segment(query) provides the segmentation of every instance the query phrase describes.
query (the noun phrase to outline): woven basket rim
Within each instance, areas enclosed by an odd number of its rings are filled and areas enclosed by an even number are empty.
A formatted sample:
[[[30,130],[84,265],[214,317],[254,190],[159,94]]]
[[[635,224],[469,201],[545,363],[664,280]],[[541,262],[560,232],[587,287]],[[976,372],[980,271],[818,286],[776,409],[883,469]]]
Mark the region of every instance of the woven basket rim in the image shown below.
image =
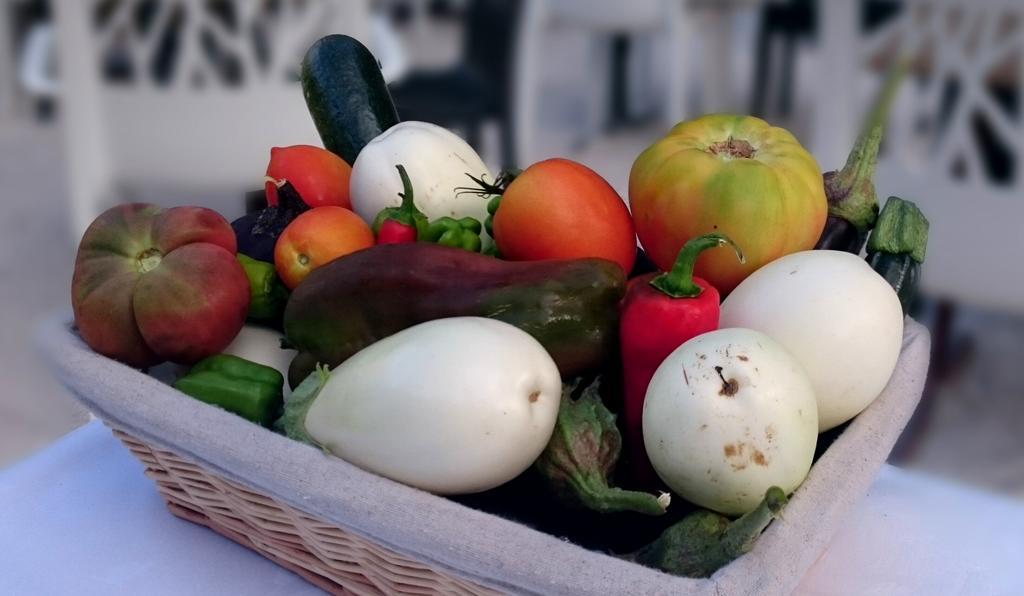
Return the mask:
[[[321,502],[298,490],[295,494],[281,494],[266,485],[257,465],[221,454],[201,453],[217,438],[191,429],[190,434],[174,437],[157,436],[146,428],[147,414],[121,402],[113,412],[106,393],[126,390],[104,374],[129,384],[137,394],[152,394],[154,400],[188,399],[147,375],[91,352],[72,330],[67,315],[49,320],[41,336],[41,348],[60,378],[91,410],[142,439],[186,456],[230,480],[253,487],[300,510],[330,521],[360,536],[435,567],[486,586],[507,591],[530,591],[527,586],[545,586],[534,591],[571,592],[573,587],[593,586],[587,576],[600,572],[614,579],[618,576],[669,591],[713,594],[722,586],[738,585],[739,578],[751,578],[767,588],[787,570],[763,569],[770,550],[793,542],[785,530],[787,522],[772,524],[758,542],[754,550],[706,580],[674,577],[571,544],[526,526],[378,477],[336,458],[325,457],[315,449],[253,425],[226,412],[204,405],[189,415],[217,428],[226,425],[245,425],[247,444],[269,450],[302,451],[301,457],[309,460],[307,468],[322,473],[341,474],[351,481],[354,493],[383,487],[399,506],[427,503],[432,515],[457,516],[460,522],[494,531],[510,542],[503,561],[493,561],[500,575],[490,576],[462,568],[459,564],[477,550],[491,545],[486,536],[463,536],[458,540],[426,534],[433,530],[424,521],[395,508],[396,520],[371,515],[341,519],[345,511],[324,511]],[[826,521],[840,515],[867,490],[869,482],[839,488],[862,494],[843,498],[823,511],[808,511],[801,493],[824,490],[814,470],[824,461],[830,461],[841,452],[849,457],[850,441],[867,441],[868,436],[880,435],[881,445],[862,445],[884,455],[876,456],[880,467],[898,434],[889,428],[898,422],[879,420],[901,399],[912,399],[915,405],[919,396],[893,396],[885,393],[861,416],[854,421],[823,454],[787,509],[787,517],[812,516]],[[577,567],[561,578],[536,577],[515,568],[515,552],[525,555],[540,548],[553,557],[570,557]],[[927,331],[910,319],[904,349],[927,350]],[[380,535],[403,523],[400,544]],[[440,539],[445,539],[444,548],[424,548]],[[795,569],[797,582],[807,569]],[[819,553],[814,553],[805,564],[808,568]],[[820,537],[810,536],[805,540],[822,543]],[[902,407],[908,418],[914,407]],[[923,376],[925,371],[912,371]]]

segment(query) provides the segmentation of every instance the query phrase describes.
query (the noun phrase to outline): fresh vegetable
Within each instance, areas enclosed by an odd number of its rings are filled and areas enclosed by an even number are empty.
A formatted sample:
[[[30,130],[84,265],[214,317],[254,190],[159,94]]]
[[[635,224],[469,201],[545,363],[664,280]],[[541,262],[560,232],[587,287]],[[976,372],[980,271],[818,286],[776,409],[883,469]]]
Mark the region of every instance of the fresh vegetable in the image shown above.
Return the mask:
[[[287,226],[297,217],[310,209],[289,182],[285,181],[274,185],[278,186],[277,197],[277,204],[246,215],[234,221],[231,225],[237,238],[238,252],[258,261],[273,262],[276,242]]]
[[[480,236],[482,226],[479,221],[470,217],[465,217],[457,220],[450,217],[444,217],[430,223],[425,237],[426,241],[435,243],[445,246],[460,248],[473,252],[480,252],[482,244]]]
[[[647,453],[658,475],[672,490],[692,503],[730,516],[754,510],[769,487],[778,486],[789,494],[802,483],[812,464],[818,432],[818,412],[812,385],[797,361],[782,345],[761,332],[733,327],[698,336],[673,352],[657,370],[648,388],[643,418],[643,429]]]
[[[739,264],[726,250],[709,254],[697,264],[696,274],[726,295],[745,278],[764,265],[787,254],[812,248],[820,237],[828,212],[821,172],[816,161],[789,132],[755,117],[717,114],[680,123],[636,159],[629,175],[629,199],[639,239],[649,257],[664,271],[671,268],[681,248],[691,239],[712,232],[723,232],[743,248],[747,261]]]
[[[486,216],[486,204],[477,197],[467,193],[459,193],[456,189],[465,182],[467,174],[479,178],[490,178],[489,170],[474,150],[461,138],[444,128],[425,122],[407,121],[394,126],[367,144],[354,164],[351,181],[351,195],[353,208],[366,222],[372,222],[383,209],[400,206],[399,197],[403,190],[402,182],[394,174],[395,164],[403,164],[412,182],[417,207],[431,220],[446,216],[455,218],[472,217],[482,221]]]
[[[706,510],[695,512],[669,528],[655,542],[636,553],[631,559],[638,563],[675,575],[696,578],[708,578],[718,570],[752,549],[757,540],[770,522],[781,517],[781,512],[788,500],[783,490],[778,487],[771,487],[766,492],[764,498],[756,508],[734,521],[715,513]]]
[[[293,289],[313,270],[340,257],[374,245],[373,230],[351,211],[341,207],[329,206],[316,208],[300,215],[282,233],[275,247],[274,261],[279,276],[288,288]]]
[[[165,210],[150,204],[135,203],[116,206],[101,214],[89,227],[81,240],[75,263],[71,297],[76,326],[84,341],[96,352],[140,368],[168,360],[180,363],[190,363],[219,352],[228,345],[243,325],[249,304],[249,280],[235,256],[236,237],[226,219],[211,210],[198,207],[178,207]]]
[[[516,176],[506,188],[493,216],[493,235],[498,250],[505,259],[519,261],[597,257],[614,261],[627,273],[631,271],[636,253],[636,239],[633,222],[626,206],[614,189],[599,174],[579,163],[564,159],[549,159],[532,165]],[[485,208],[490,205],[476,199]]]
[[[825,228],[815,247],[820,250],[838,250],[860,255],[870,230],[875,224],[879,209],[873,178],[877,163],[877,158],[890,108],[909,66],[909,62],[900,63],[890,72],[867,118],[844,167],[838,171],[830,171],[823,174],[826,195],[829,206],[829,213]]]
[[[267,201],[270,206],[276,206],[278,202],[278,183],[283,180],[289,181],[305,203],[311,207],[329,206],[330,205],[351,208],[349,196],[349,185],[351,173],[351,166],[335,154],[322,148],[309,145],[296,145],[287,147],[275,147],[271,149],[271,157],[266,173],[267,180],[265,187]]]
[[[621,308],[620,333],[623,366],[625,426],[634,473],[640,480],[649,480],[654,475],[645,452],[642,427],[644,399],[651,379],[662,362],[677,348],[696,336],[718,329],[720,312],[718,291],[703,280],[692,275],[699,256],[708,249],[731,245],[740,261],[744,259],[742,252],[724,234],[712,233],[692,239],[682,248],[670,273],[643,275],[630,280]]]
[[[488,235],[493,238],[494,231],[493,230],[493,219],[500,205],[503,195],[497,194],[490,196],[487,205],[487,216],[484,221],[484,227]]]
[[[313,373],[324,378],[315,389],[304,383],[288,402],[283,425],[289,436],[310,442],[362,468],[412,486],[440,494],[465,494],[488,490],[511,480],[529,467],[549,443],[559,406],[561,387],[557,366],[539,343],[523,331],[499,321],[474,317],[458,317],[423,323],[387,337],[359,352],[329,374]]]
[[[511,323],[538,339],[550,353],[567,379],[599,367],[617,353],[618,304],[624,294],[625,278],[618,266],[600,259],[553,262],[506,262],[470,252],[427,243],[376,246],[335,261],[313,272],[294,292],[286,308],[284,325],[288,341],[300,350],[289,376],[293,384],[306,377],[318,361],[334,367],[373,342],[421,322],[455,316],[483,316]]]
[[[288,291],[278,277],[274,264],[255,260],[243,254],[238,254],[237,257],[250,283],[250,301],[248,311],[248,318],[257,321],[274,321],[279,319],[283,313],[284,307],[288,299]]]
[[[302,60],[300,78],[306,104],[326,149],[341,157],[348,164],[354,164],[362,149],[373,139],[399,122],[398,115],[376,59],[364,45],[352,37],[335,34],[321,38],[310,47]]]
[[[372,228],[377,237],[377,244],[391,244],[415,242],[426,234],[428,226],[428,221],[425,215],[416,207],[413,187],[404,166],[396,165],[404,189],[399,195],[402,201],[400,206],[387,208],[378,213],[373,222]]]
[[[189,372],[174,383],[175,388],[201,401],[224,409],[263,426],[270,426],[277,417],[282,404],[283,376],[275,369],[231,355],[219,354],[205,359],[196,364]]]
[[[535,463],[535,467],[545,479],[555,496],[568,504],[604,513],[630,511],[650,515],[662,515],[670,503],[670,495],[664,492],[660,496],[612,487],[609,479],[617,464],[621,450],[621,437],[615,422],[615,416],[602,404],[597,381],[586,387],[578,399],[571,397],[579,385],[578,381],[563,389],[556,425],[550,442]]]
[[[295,350],[282,348],[282,334],[274,330],[254,325],[247,324],[242,329],[231,344],[224,350],[222,354],[231,355],[273,368],[283,375],[287,375],[289,364],[296,354]],[[284,393],[288,393],[287,386]]]
[[[892,286],[900,300],[904,314],[908,314],[917,294],[917,290],[921,275],[921,268],[926,256],[929,226],[928,220],[914,203],[897,197],[890,197],[880,215],[876,228],[872,231],[867,248],[869,265]]]
[[[871,403],[885,387],[896,365],[902,344],[904,315],[897,294],[864,260],[850,253],[818,250],[794,254],[767,265],[745,281],[722,303],[722,327],[745,327],[761,331],[781,343],[800,363],[811,381],[818,401],[819,431],[825,431],[851,419]]]

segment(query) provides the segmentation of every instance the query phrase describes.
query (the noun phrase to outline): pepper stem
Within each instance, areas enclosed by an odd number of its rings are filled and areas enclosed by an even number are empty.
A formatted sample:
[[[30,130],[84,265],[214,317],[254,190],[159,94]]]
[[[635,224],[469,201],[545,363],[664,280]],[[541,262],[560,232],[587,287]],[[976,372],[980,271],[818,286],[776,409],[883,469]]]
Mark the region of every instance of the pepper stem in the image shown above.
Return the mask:
[[[395,166],[399,173],[403,187],[403,191],[398,195],[403,199],[400,208],[403,212],[412,214],[419,213],[414,202],[414,195],[411,181],[403,165],[400,164]]]
[[[650,284],[660,291],[674,298],[699,297],[703,292],[703,288],[694,281],[693,273],[698,258],[703,251],[727,245],[732,247],[741,263],[745,263],[746,259],[738,245],[726,235],[715,232],[692,239],[683,246],[670,272],[664,273],[651,280]]]
[[[767,490],[764,498],[756,508],[729,524],[721,538],[721,545],[726,555],[732,559],[750,551],[765,528],[772,520],[780,517],[781,512],[788,500],[783,490],[773,486]]]

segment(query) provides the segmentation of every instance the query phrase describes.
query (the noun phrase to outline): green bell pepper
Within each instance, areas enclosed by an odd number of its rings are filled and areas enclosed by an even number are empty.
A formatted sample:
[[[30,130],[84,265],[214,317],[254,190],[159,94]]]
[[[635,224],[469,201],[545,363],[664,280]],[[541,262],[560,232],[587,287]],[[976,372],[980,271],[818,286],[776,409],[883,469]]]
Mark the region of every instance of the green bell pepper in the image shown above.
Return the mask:
[[[429,224],[424,240],[442,245],[465,249],[471,252],[480,252],[482,244],[480,234],[483,228],[479,221],[471,217],[464,217],[457,220],[451,217],[443,217]]]
[[[189,372],[174,383],[175,388],[194,398],[229,411],[258,424],[269,427],[277,416],[282,406],[284,378],[278,370],[233,355],[219,354],[205,359],[194,365]]]
[[[250,282],[250,303],[248,313],[248,318],[259,321],[268,321],[278,319],[282,313],[289,296],[288,291],[277,275],[274,264],[253,259],[240,253],[236,256]]]

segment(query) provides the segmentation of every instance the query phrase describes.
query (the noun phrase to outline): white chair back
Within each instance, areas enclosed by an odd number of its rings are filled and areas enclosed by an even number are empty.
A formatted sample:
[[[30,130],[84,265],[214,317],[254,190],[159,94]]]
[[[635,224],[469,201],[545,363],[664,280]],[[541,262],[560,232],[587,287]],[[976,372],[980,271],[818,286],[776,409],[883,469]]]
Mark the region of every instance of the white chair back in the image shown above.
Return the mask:
[[[1024,4],[1009,0],[906,0],[900,13],[864,36],[855,35],[860,20],[849,0],[825,0],[822,36],[824,55],[817,105],[823,106],[816,123],[823,168],[842,164],[842,152],[849,147],[860,117],[881,81],[879,57],[906,54],[916,56],[913,74],[900,91],[889,122],[875,181],[881,201],[894,194],[917,202],[931,221],[931,236],[923,283],[925,292],[934,297],[1010,311],[1024,312],[1024,170],[1024,133],[1022,83],[1024,76]]]
[[[270,3],[247,0],[185,0],[148,2],[137,0],[56,0],[61,81],[74,234],[80,234],[95,215],[112,203],[155,188],[171,188],[187,192],[235,192],[260,187],[271,147],[320,141],[306,109],[296,75],[304,51],[316,38],[329,33],[344,33],[366,40],[369,27],[368,1],[294,0]],[[168,60],[171,66],[162,70],[153,67],[160,60]],[[191,201],[203,203],[201,193]]]

